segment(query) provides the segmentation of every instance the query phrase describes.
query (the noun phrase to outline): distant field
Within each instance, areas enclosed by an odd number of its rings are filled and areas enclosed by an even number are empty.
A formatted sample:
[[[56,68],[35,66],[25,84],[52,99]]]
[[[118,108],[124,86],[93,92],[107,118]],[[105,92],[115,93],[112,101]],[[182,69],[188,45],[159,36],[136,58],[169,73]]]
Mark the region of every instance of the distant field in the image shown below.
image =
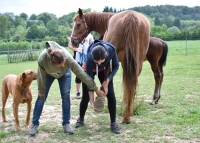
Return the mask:
[[[52,142],[128,142],[132,143],[161,142],[169,143],[174,142],[179,143],[200,142],[200,71],[200,40],[196,41],[167,41],[169,49],[166,66],[164,68],[165,75],[161,92],[161,99],[157,105],[149,105],[148,102],[152,100],[154,89],[154,78],[148,61],[144,62],[142,73],[139,77],[139,84],[137,94],[138,102],[142,103],[141,107],[137,110],[138,114],[131,117],[132,121],[130,124],[121,124],[122,116],[121,117],[122,97],[122,69],[120,68],[114,78],[114,83],[117,102],[117,121],[120,125],[122,133],[118,135],[113,134],[110,130],[109,125],[109,118],[108,109],[105,107],[102,113],[97,113],[93,111],[89,104],[85,119],[85,125],[81,128],[75,128],[75,124],[79,111],[78,112],[80,100],[75,99],[75,92],[74,75],[73,73],[71,96],[71,123],[75,131],[74,135],[70,136],[63,133],[61,122],[62,121],[61,100],[57,81],[55,81],[51,89],[40,120],[39,134],[35,137],[29,137],[28,130],[24,128],[26,113],[26,105],[21,103],[19,111],[21,130],[17,132],[14,131],[14,123],[12,109],[12,100],[11,95],[8,100],[6,108],[6,116],[9,121],[4,124],[0,115],[0,142],[43,142],[47,143]],[[1,81],[4,76],[10,73],[18,74],[27,69],[37,70],[37,61],[17,63],[8,64],[2,60],[2,56],[0,56],[0,77]],[[32,82],[33,102],[33,109],[37,95],[37,81]],[[1,99],[1,92],[0,94],[0,101]]]

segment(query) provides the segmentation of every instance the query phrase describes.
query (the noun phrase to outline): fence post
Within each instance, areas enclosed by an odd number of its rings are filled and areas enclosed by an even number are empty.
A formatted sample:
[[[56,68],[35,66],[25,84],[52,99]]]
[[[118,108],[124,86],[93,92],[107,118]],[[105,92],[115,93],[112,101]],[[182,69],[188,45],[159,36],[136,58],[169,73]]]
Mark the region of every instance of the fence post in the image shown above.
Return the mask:
[[[7,58],[8,56],[8,62],[9,64],[10,55],[10,51],[8,46]]]
[[[187,35],[186,37],[186,56],[187,54]]]

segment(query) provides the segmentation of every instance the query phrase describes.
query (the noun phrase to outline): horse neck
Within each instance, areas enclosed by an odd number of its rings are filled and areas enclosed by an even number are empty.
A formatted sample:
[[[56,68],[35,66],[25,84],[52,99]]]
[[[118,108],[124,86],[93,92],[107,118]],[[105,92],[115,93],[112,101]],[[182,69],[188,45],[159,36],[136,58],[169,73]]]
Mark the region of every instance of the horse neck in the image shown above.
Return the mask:
[[[107,23],[110,18],[110,17],[114,15],[114,13],[104,12],[89,12],[91,13],[87,13],[85,14],[85,18],[89,31],[89,32],[94,31],[102,35],[104,35],[105,32],[107,28]]]

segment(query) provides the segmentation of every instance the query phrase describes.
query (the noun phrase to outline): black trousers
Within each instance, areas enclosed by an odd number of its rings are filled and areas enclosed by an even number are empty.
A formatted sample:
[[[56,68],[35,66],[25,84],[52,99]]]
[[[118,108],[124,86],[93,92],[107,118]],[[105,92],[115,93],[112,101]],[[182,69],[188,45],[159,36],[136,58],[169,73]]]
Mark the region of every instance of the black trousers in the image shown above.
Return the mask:
[[[82,82],[76,75],[75,79],[75,83],[80,84]],[[81,66],[82,66],[78,61],[77,63]]]
[[[113,86],[113,80],[110,80],[109,84],[108,85],[108,95],[107,93],[108,106],[110,117],[111,123],[115,122],[116,120],[116,99]],[[82,83],[82,98],[80,104],[80,109],[79,107],[80,112],[79,115],[80,113],[80,118],[84,119],[85,114],[88,107],[89,99],[88,89],[85,83]],[[101,84],[102,82],[103,84],[104,78],[104,71],[100,72],[98,72],[98,78]],[[96,74],[95,72],[94,75]]]

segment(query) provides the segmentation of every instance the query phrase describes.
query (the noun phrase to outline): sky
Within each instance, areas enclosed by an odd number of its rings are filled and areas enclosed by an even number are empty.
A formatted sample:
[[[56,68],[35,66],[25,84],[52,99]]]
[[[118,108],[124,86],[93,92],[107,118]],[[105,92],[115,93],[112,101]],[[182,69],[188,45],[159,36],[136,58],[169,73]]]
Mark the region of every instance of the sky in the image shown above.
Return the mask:
[[[0,13],[2,14],[8,12],[13,12],[15,16],[16,15],[20,15],[22,12],[26,13],[29,17],[33,14],[37,15],[41,13],[46,12],[54,14],[59,18],[60,17],[71,12],[75,12],[78,11],[78,8],[85,9],[91,8],[93,10],[91,11],[95,11],[102,12],[105,6],[115,8],[118,10],[122,9],[126,9],[139,6],[144,6],[148,5],[153,6],[160,5],[164,5],[185,6],[192,7],[196,6],[200,6],[200,4],[199,0],[182,0],[184,1],[176,0],[0,0]]]

